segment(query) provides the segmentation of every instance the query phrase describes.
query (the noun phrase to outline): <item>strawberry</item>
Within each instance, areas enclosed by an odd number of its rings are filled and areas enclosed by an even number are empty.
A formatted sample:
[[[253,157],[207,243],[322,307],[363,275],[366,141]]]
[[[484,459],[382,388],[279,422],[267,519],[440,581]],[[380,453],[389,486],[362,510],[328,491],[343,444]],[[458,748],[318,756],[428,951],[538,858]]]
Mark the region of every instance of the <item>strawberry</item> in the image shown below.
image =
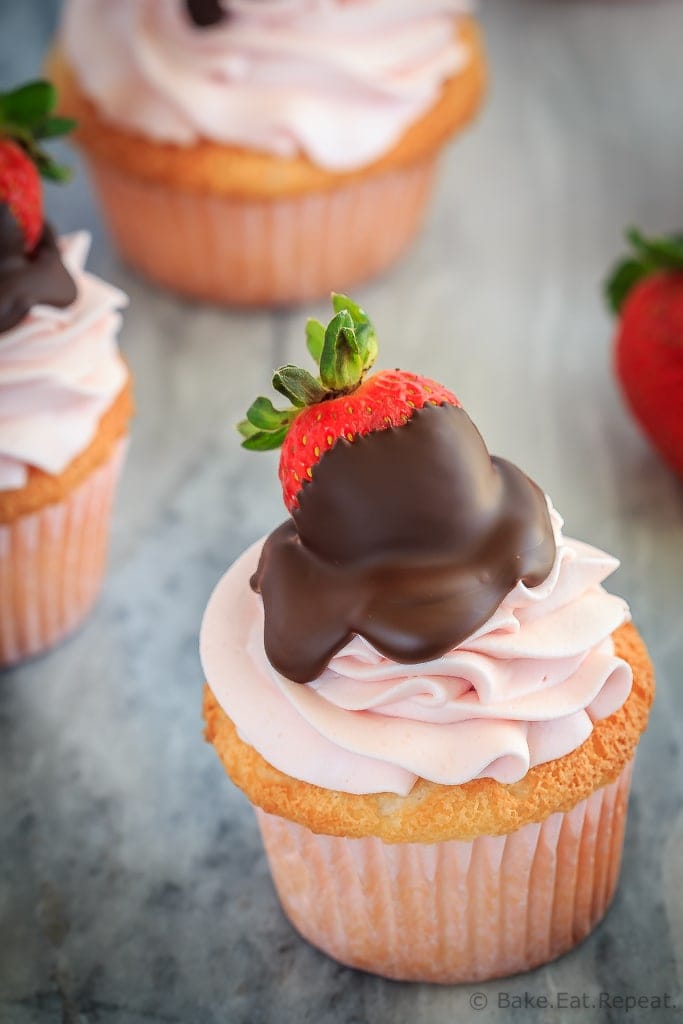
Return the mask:
[[[0,201],[6,204],[21,227],[24,238],[24,245],[26,252],[31,252],[37,244],[43,232],[43,211],[42,192],[39,174],[36,166],[24,150],[12,140],[6,137],[0,139]]]
[[[612,308],[620,316],[615,345],[615,369],[625,398],[642,428],[662,457],[677,472],[683,476],[683,237],[645,238],[637,230],[630,230],[627,235],[635,254],[620,263],[607,283],[607,295]]]
[[[290,512],[298,508],[301,489],[313,476],[314,467],[324,454],[341,440],[351,443],[359,436],[406,424],[416,410],[428,404],[460,406],[458,399],[439,383],[406,371],[388,370],[366,377],[376,358],[378,349],[375,331],[366,313],[345,295],[333,294],[332,299],[335,315],[326,328],[319,321],[309,320],[307,326],[307,347],[319,368],[318,377],[293,365],[282,366],[273,376],[272,386],[291,401],[292,407],[283,410],[275,409],[269,398],[258,397],[248,410],[246,420],[238,425],[246,449],[262,451],[282,447],[279,470],[285,504]]]
[[[51,116],[56,103],[56,92],[49,82],[35,81],[10,92],[0,94],[0,203],[6,204],[21,227],[24,238],[25,252],[30,253],[35,248],[43,232],[43,207],[40,174],[55,180],[63,180],[69,175],[65,169],[55,164],[38,144],[39,140],[59,136],[71,130],[75,123],[69,119]]]

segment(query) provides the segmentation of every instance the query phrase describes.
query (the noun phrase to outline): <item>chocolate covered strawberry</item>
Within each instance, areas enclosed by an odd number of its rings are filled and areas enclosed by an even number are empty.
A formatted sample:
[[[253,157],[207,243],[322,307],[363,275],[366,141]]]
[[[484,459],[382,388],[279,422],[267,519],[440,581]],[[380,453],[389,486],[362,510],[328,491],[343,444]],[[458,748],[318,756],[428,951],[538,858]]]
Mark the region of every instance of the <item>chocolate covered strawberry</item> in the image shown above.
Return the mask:
[[[0,94],[0,202],[8,208],[21,230],[26,254],[33,252],[42,235],[44,224],[41,175],[54,180],[64,180],[68,175],[67,170],[54,163],[40,145],[41,140],[57,137],[71,130],[75,123],[69,119],[53,116],[52,112],[56,104],[56,93],[53,86],[45,81],[35,81],[10,92]]]
[[[377,356],[377,341],[374,328],[366,313],[346,296],[334,294],[332,298],[335,315],[328,325],[310,319],[307,325],[307,342],[309,350],[318,367],[318,376],[290,364],[275,371],[272,382],[274,388],[291,401],[292,407],[282,410],[276,409],[268,398],[260,397],[252,404],[239,428],[244,438],[243,446],[252,450],[267,450],[282,447],[279,471],[285,503],[290,512],[298,507],[298,495],[304,484],[312,478],[314,467],[323,454],[343,439],[352,443],[357,437],[405,424],[417,410],[427,405],[460,405],[458,399],[443,386],[429,379],[402,370],[386,370],[367,376]]]
[[[21,147],[9,138],[0,138],[0,202],[5,203],[20,226],[23,235],[25,252],[32,252],[39,240],[43,229],[43,211],[42,192],[38,170],[32,160]]]
[[[683,474],[683,236],[660,238],[646,238],[634,229],[626,233],[634,253],[619,264],[607,284],[607,294],[611,307],[620,316],[615,345],[615,368],[623,393],[638,422],[666,462],[679,474]]]
[[[404,664],[419,663],[446,654],[483,624],[520,580],[532,588],[546,579],[554,563],[556,548],[547,500],[542,490],[512,464],[489,454],[479,433],[456,397],[441,384],[399,369],[368,374],[377,354],[377,337],[367,314],[344,295],[332,295],[335,315],[327,327],[310,320],[307,329],[309,350],[318,364],[318,376],[289,365],[275,372],[272,384],[293,403],[290,408],[278,411],[266,397],[255,400],[240,428],[246,448],[261,450],[281,446],[280,477],[289,517],[266,538],[250,585],[263,601],[265,650],[270,663],[287,679],[302,683],[314,680],[354,635],[361,636],[384,657]]]

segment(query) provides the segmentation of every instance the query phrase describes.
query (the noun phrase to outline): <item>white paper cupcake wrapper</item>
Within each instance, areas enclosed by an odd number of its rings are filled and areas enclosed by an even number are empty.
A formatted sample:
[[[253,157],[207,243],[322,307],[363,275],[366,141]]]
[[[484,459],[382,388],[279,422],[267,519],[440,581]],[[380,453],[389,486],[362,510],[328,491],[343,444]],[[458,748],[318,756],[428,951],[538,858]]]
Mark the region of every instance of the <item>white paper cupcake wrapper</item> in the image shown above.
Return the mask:
[[[393,978],[448,983],[481,980],[525,971],[561,955],[586,937],[602,918],[614,894],[618,880],[632,767],[630,763],[615,782],[597,791],[566,813],[555,813],[540,824],[530,824],[509,835],[429,844],[386,844],[377,838],[349,839],[314,834],[306,828],[256,809],[273,877],[283,908],[292,923],[307,940],[342,963]]]
[[[188,191],[138,179],[91,157],[90,167],[110,229],[123,256],[148,277],[176,291],[202,299],[236,305],[268,305],[299,302],[349,288],[381,272],[402,255],[419,230],[433,186],[437,155],[413,165],[362,179],[324,191],[272,200],[253,200]]]
[[[113,454],[62,500],[0,526],[0,666],[7,666],[46,650],[74,629],[88,613],[99,594],[106,566],[112,503],[128,445],[125,440],[118,443]]]

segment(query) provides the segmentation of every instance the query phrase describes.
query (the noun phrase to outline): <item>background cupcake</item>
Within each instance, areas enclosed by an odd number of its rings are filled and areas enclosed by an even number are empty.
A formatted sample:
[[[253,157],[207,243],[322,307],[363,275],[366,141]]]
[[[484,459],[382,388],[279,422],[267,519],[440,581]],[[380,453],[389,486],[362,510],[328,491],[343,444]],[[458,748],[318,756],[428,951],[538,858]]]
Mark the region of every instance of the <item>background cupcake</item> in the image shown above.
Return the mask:
[[[52,134],[68,125],[48,120],[55,94],[47,83],[37,83],[0,98],[0,107],[12,117],[3,129],[21,140],[21,145],[0,128],[0,429],[0,665],[8,665],[51,646],[80,622],[98,594],[105,566],[112,498],[123,460],[131,410],[130,378],[116,342],[126,295],[83,270],[90,240],[86,232],[57,239],[44,221],[38,172],[29,152],[54,177],[61,173],[37,147],[29,129]]]
[[[240,304],[287,303],[322,294],[374,275],[401,255],[420,227],[442,145],[477,112],[484,86],[484,65],[479,32],[462,0],[374,0],[326,3],[291,0],[167,3],[131,0],[120,6],[92,0],[68,0],[52,69],[59,83],[63,109],[79,118],[78,141],[86,153],[108,222],[123,255],[152,278],[180,292],[202,298]]]
[[[203,620],[201,639],[207,732],[230,776],[255,804],[271,870],[285,912],[304,937],[343,963],[394,978],[442,982],[480,980],[530,969],[569,950],[602,919],[617,885],[634,750],[647,723],[653,688],[651,666],[626,604],[600,586],[618,563],[603,552],[563,536],[561,519],[537,486],[511,463],[489,456],[482,439],[454,396],[436,382],[394,370],[363,379],[377,352],[374,331],[362,310],[337,295],[338,312],[329,326],[309,324],[309,346],[319,353],[320,377],[288,365],[275,373],[274,386],[294,401],[290,410],[276,410],[263,396],[254,403],[242,428],[246,446],[260,450],[281,443],[280,479],[291,518],[241,557],[217,585]]]

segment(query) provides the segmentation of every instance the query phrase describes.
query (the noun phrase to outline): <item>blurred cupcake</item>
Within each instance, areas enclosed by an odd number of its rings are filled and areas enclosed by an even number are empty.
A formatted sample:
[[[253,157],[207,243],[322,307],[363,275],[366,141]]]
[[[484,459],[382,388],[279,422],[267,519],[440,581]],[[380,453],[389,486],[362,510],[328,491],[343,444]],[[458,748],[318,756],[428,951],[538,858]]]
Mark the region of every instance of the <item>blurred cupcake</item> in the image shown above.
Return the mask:
[[[105,567],[112,499],[124,456],[131,409],[130,376],[116,345],[126,295],[83,271],[90,239],[84,232],[57,239],[43,217],[40,185],[35,162],[54,177],[60,172],[35,145],[28,133],[33,120],[38,133],[53,134],[67,124],[47,117],[55,96],[48,83],[36,83],[0,99],[0,111],[11,111],[11,126],[0,124],[0,667],[46,650],[80,623],[98,595]],[[6,134],[20,127],[21,146]]]
[[[584,938],[604,915],[617,885],[634,751],[647,722],[653,691],[652,667],[625,603],[600,586],[618,562],[601,551],[563,536],[562,521],[542,491],[514,465],[490,455],[456,397],[436,382],[397,370],[364,377],[377,349],[372,326],[359,308],[337,296],[338,313],[327,329],[309,324],[309,341],[321,359],[318,379],[289,365],[276,373],[273,384],[294,401],[291,409],[277,410],[262,396],[253,404],[241,429],[249,448],[283,446],[279,471],[290,519],[240,557],[215,588],[204,617],[201,634],[206,732],[230,776],[255,806],[275,884],[287,916],[306,939],[342,963],[393,978],[449,983],[478,980],[525,971],[562,954]]]
[[[291,303],[369,278],[387,267],[405,251],[422,222],[439,154],[447,140],[475,115],[484,91],[485,69],[480,34],[464,0],[192,0],[129,0],[115,5],[101,0],[67,0],[58,46],[51,61],[51,73],[59,84],[63,110],[79,119],[77,139],[85,153],[111,229],[123,256],[154,280],[184,294],[214,301],[245,305]]]

